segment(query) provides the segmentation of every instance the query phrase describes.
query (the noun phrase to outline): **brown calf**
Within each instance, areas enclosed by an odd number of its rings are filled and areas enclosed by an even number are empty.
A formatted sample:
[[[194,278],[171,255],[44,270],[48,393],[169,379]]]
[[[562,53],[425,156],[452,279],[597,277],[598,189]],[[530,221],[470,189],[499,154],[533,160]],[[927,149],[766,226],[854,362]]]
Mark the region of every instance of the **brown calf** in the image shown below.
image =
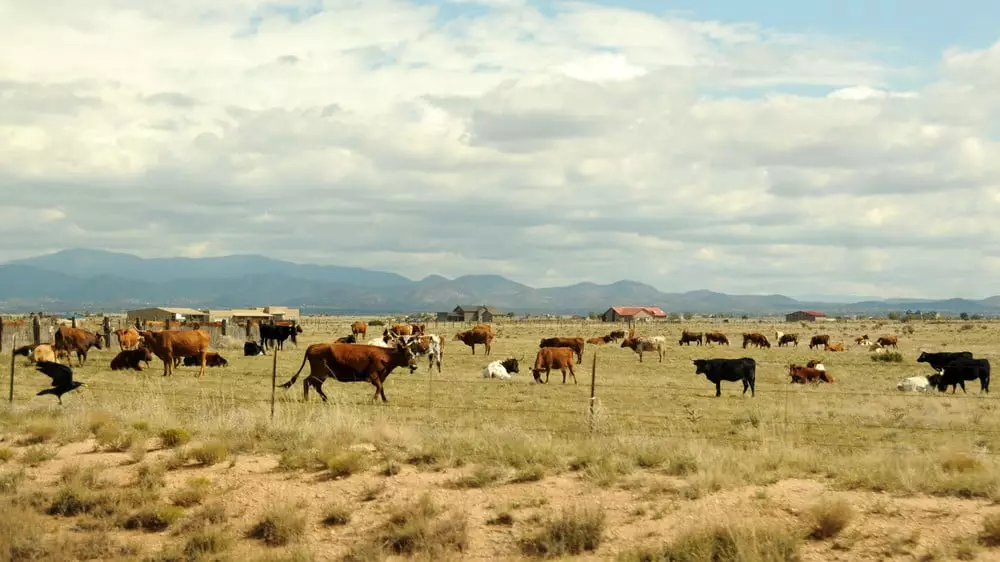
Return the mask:
[[[136,349],[139,344],[139,332],[134,328],[130,327],[126,329],[119,329],[114,332],[117,338],[119,344],[120,350],[127,350]]]
[[[142,371],[141,362],[145,362],[148,369],[153,356],[149,349],[144,348],[129,350],[123,350],[113,358],[110,365],[111,370],[125,370],[130,369],[138,371]]]
[[[487,325],[477,325],[471,329],[458,333],[454,336],[453,341],[461,341],[472,348],[472,354],[475,355],[475,345],[480,344],[485,346],[485,355],[490,355],[492,341],[494,338],[491,327]]]

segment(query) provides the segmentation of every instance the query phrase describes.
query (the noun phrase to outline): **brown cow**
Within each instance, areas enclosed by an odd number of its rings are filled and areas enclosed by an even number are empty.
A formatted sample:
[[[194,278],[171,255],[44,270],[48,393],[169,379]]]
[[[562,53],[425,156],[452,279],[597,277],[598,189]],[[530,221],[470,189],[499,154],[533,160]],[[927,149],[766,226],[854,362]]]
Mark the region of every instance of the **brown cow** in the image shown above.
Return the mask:
[[[810,341],[809,348],[813,349],[814,347],[825,346],[829,344],[829,335],[817,335],[812,337]]]
[[[202,330],[166,330],[158,332],[146,331],[139,332],[143,339],[142,346],[148,348],[164,362],[164,377],[172,373],[175,357],[182,357],[195,356],[199,357],[200,363],[199,377],[204,375],[206,364],[206,353],[211,340],[209,334]]]
[[[870,337],[866,334],[863,335],[855,338],[854,340],[857,345],[867,344],[867,342],[870,342],[869,338]]]
[[[726,335],[720,332],[709,332],[705,334],[705,341],[706,345],[713,342],[720,344],[730,345],[728,339]]]
[[[88,350],[93,347],[99,350],[103,349],[103,334],[97,334],[83,329],[61,326],[55,333],[53,349],[57,351],[64,351],[67,355],[67,362],[70,363],[69,354],[75,352],[77,356],[80,366],[85,362]]]
[[[50,362],[55,362],[60,358],[64,357],[69,359],[68,353],[62,351],[57,357],[57,355],[52,345],[46,344],[41,344],[36,346],[35,346],[31,353],[30,360],[35,363],[47,361]]]
[[[749,344],[756,345],[757,347],[770,348],[771,346],[766,336],[760,333],[743,333],[743,348],[745,349]]]
[[[831,345],[824,345],[824,351],[839,352],[845,351],[842,343],[838,343]]]
[[[793,344],[797,348],[798,340],[797,334],[782,334],[778,342],[778,347],[782,347],[788,344]]]
[[[352,335],[356,336],[360,334],[362,339],[366,338],[367,326],[366,322],[362,321],[356,321],[351,324]]]
[[[119,344],[120,350],[127,350],[136,349],[139,344],[139,332],[134,328],[130,327],[126,329],[119,329],[114,332],[117,338]]]
[[[602,345],[613,341],[610,335],[603,336],[599,336],[590,338],[586,341],[587,344]]]
[[[490,325],[477,325],[471,329],[458,333],[454,336],[453,341],[461,341],[472,348],[472,354],[475,355],[475,345],[480,344],[485,346],[485,355],[489,355],[491,350],[491,343],[494,338]]]
[[[142,371],[141,362],[145,362],[148,369],[149,363],[153,360],[153,356],[148,348],[140,348],[131,350],[123,350],[113,358],[110,364],[111,370],[125,370],[130,369],[138,371]]]
[[[574,384],[578,384],[573,367],[573,360],[574,350],[567,347],[542,347],[537,353],[535,362],[531,370],[535,381],[541,384],[542,382],[540,374],[544,370],[546,375],[544,383],[548,383],[549,375],[551,369],[560,369],[563,375],[563,383],[566,384],[566,374],[567,368],[574,381]]]
[[[376,389],[372,399],[374,402],[380,395],[384,403],[388,401],[384,392],[384,381],[396,367],[409,367],[411,373],[418,369],[411,346],[396,338],[394,347],[386,348],[369,345],[356,344],[326,343],[312,344],[306,349],[302,363],[299,369],[292,378],[281,386],[286,389],[294,384],[308,359],[310,366],[310,373],[303,381],[303,400],[308,400],[308,392],[310,384],[325,402],[328,398],[322,390],[322,384],[330,376],[340,382],[356,382],[369,381]]]
[[[419,336],[426,335],[426,324],[410,324],[411,330],[412,335]]]
[[[880,336],[876,341],[877,344],[883,347],[889,347],[898,348],[897,343],[898,341],[896,336]]]
[[[685,329],[683,330],[679,341],[679,345],[689,344],[692,342],[697,342],[700,347],[703,342],[703,334],[700,332],[689,332]]]
[[[396,324],[383,331],[383,337],[387,336],[391,334],[398,336],[404,336],[415,335],[413,332],[413,326],[409,324]]]
[[[791,378],[791,382],[799,384],[824,382],[833,383],[834,381],[833,377],[824,370],[791,364],[789,367],[789,375]]]
[[[578,337],[553,337],[549,338],[544,338],[540,340],[539,348],[543,348],[554,347],[567,348],[571,349],[577,357],[577,364],[582,364],[582,355],[584,350],[585,344],[583,339]]]

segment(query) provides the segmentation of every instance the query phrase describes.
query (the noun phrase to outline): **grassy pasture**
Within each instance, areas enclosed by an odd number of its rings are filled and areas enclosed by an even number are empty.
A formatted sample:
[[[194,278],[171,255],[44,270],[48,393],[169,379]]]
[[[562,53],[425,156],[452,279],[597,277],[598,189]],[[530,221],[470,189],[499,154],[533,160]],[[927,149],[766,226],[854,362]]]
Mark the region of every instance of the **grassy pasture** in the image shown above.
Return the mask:
[[[1000,496],[1000,423],[995,396],[980,395],[978,381],[967,384],[968,394],[902,393],[894,387],[904,377],[931,371],[915,361],[920,349],[966,351],[994,360],[1000,325],[980,322],[738,325],[695,323],[638,326],[638,333],[667,336],[664,362],[612,344],[586,347],[583,364],[575,366],[578,385],[554,370],[547,385],[532,384],[529,369],[542,336],[603,336],[612,326],[595,322],[557,325],[507,323],[496,326],[491,357],[450,339],[460,327],[427,326],[446,340],[441,374],[428,372],[426,359],[414,375],[396,369],[385,384],[389,404],[371,403],[371,384],[325,382],[326,404],[314,393],[303,403],[301,380],[289,390],[277,388],[274,421],[270,422],[272,356],[243,358],[241,348],[219,349],[231,366],[207,369],[205,378],[195,379],[197,368],[179,367],[166,379],[158,358],[147,372],[111,372],[106,366],[117,350],[95,351],[75,376],[91,386],[66,394],[61,408],[51,396],[34,397],[49,380],[16,358],[14,403],[2,411],[3,477],[21,473],[34,486],[18,485],[14,516],[40,516],[39,528],[63,532],[70,525],[31,503],[60,489],[52,467],[78,462],[83,444],[90,458],[114,458],[116,470],[130,475],[144,465],[166,467],[165,485],[177,498],[208,497],[232,506],[243,493],[240,524],[189,527],[198,512],[190,500],[157,499],[177,512],[129,514],[130,526],[106,521],[97,529],[122,549],[102,552],[102,559],[138,559],[199,539],[206,556],[283,556],[306,559],[380,559],[387,551],[414,556],[474,558],[564,555],[681,559],[714,540],[684,533],[695,512],[747,553],[742,559],[785,560],[792,551],[809,559],[879,559],[929,554],[939,556],[990,555],[989,545],[974,537],[981,517]],[[891,533],[869,533],[860,522],[891,522],[901,509],[931,520],[936,509],[970,521],[969,525],[892,545]],[[693,358],[748,356],[757,359],[757,395],[741,395],[742,383],[723,383],[723,396],[715,398],[713,385],[694,372]],[[278,385],[298,370],[306,345],[348,334],[352,318],[303,320],[304,335],[278,355]],[[788,364],[820,359],[837,380],[833,385],[789,385]],[[854,336],[898,335],[903,363],[874,362]],[[760,331],[775,343],[774,329],[800,335],[798,348],[741,349],[741,331]],[[483,380],[480,371],[489,360],[522,356],[522,372],[509,381]],[[400,533],[425,525],[423,536],[406,538],[407,551],[383,535],[370,544],[377,522],[386,519],[400,522]],[[733,346],[678,346],[681,327],[694,331],[726,332]],[[839,493],[856,511],[854,526],[815,518],[850,518],[843,507],[824,509],[825,493]],[[841,353],[807,349],[809,336],[826,332],[848,350]],[[723,516],[743,511],[777,525],[756,529]],[[183,530],[154,540],[138,530],[143,524]],[[386,480],[403,483],[389,502],[374,502]],[[215,474],[216,483],[197,488],[183,472]],[[271,485],[303,507],[273,507]],[[597,353],[595,414],[589,416],[591,365]],[[577,504],[597,505],[602,512],[559,512]],[[848,528],[839,538],[809,526]],[[4,532],[0,515],[0,542],[13,543]],[[439,499],[418,499],[425,490]],[[300,523],[293,514],[310,514]]]

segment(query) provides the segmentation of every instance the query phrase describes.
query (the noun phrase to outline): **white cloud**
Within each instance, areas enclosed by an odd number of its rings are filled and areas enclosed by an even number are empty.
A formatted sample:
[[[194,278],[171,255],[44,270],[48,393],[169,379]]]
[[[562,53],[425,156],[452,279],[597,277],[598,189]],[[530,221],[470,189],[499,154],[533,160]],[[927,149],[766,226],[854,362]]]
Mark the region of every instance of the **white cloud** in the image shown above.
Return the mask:
[[[450,0],[460,17],[444,18],[443,7],[400,0],[300,0],[276,5],[260,0],[132,5],[113,0],[0,3],[0,35],[19,49],[0,50],[0,235],[19,239],[0,250],[0,260],[68,246],[96,246],[154,256],[262,252],[280,258],[386,269],[409,275],[499,273],[533,285],[636,278],[667,290],[704,288],[738,292],[982,295],[996,292],[994,279],[977,274],[977,264],[1000,255],[1000,232],[992,220],[1000,206],[1000,152],[995,124],[1000,111],[1000,46],[943,52],[938,76],[920,87],[895,88],[896,78],[909,70],[880,64],[873,47],[757,26],[668,17],[580,2],[560,2],[550,16],[523,0]],[[812,95],[788,93],[805,85]]]

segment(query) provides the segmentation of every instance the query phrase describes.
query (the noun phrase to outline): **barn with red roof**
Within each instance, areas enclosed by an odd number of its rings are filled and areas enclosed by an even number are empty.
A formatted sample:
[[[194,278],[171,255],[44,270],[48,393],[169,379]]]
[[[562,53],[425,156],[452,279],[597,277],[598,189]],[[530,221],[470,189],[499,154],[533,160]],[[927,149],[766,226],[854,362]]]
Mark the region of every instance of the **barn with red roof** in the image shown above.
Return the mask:
[[[815,321],[818,319],[827,317],[825,313],[817,311],[805,310],[801,310],[790,313],[786,315],[786,322],[809,321]]]
[[[646,322],[654,320],[666,320],[668,315],[659,306],[612,306],[606,312],[601,315],[602,321],[607,322],[624,322],[628,323],[639,322]]]

